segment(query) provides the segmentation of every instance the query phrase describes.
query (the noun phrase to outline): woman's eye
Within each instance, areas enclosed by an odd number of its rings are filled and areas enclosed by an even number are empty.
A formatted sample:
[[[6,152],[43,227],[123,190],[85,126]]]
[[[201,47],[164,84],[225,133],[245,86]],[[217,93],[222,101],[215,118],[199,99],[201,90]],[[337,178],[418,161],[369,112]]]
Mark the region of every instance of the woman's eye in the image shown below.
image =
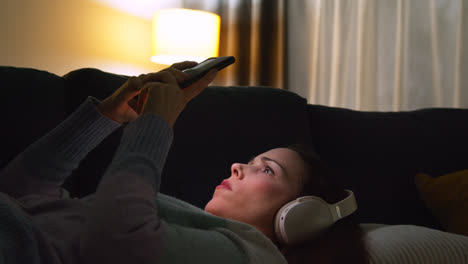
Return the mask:
[[[268,166],[264,168],[263,171],[265,173],[270,174],[274,174],[273,170],[269,167]]]

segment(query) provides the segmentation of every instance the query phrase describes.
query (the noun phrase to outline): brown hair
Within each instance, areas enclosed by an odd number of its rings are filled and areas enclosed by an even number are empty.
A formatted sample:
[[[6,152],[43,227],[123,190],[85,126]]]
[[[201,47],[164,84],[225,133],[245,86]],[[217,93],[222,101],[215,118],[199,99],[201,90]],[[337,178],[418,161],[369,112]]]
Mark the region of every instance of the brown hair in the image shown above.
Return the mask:
[[[280,247],[281,250],[289,264],[302,263],[359,263],[368,264],[368,256],[363,237],[363,233],[354,214],[353,214],[338,221],[323,234],[321,236],[300,244]],[[319,156],[306,146],[297,144],[286,147],[297,152],[308,166],[308,176],[302,181],[302,190],[298,197],[303,196],[311,195],[320,197],[328,203],[332,204],[344,199],[348,195],[342,187],[333,180],[333,172]]]

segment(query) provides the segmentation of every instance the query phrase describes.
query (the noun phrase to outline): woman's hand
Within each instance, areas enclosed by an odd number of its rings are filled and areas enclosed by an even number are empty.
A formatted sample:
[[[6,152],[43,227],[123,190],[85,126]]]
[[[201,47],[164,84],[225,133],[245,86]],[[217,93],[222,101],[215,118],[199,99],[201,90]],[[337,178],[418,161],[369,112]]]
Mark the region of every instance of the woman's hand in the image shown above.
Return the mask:
[[[209,73],[200,80],[182,90],[181,90],[178,85],[190,77],[186,74],[182,70],[196,66],[197,62],[184,61],[186,62],[177,63],[168,68],[156,73],[147,74],[143,74],[137,77],[131,77],[118,89],[111,95],[102,101],[98,106],[98,110],[107,117],[117,122],[122,123],[133,121],[142,113],[154,113],[160,115],[172,126],[179,115],[185,107],[188,102],[196,96],[215,78],[216,74],[215,70]],[[139,95],[137,99],[135,95]]]
[[[131,77],[118,89],[112,94],[101,102],[97,107],[100,113],[113,120],[120,123],[124,123],[129,122],[135,120],[138,116],[137,107],[137,99],[133,97],[139,94],[143,86],[142,80],[145,75],[141,75],[138,77]]]
[[[183,62],[172,65],[171,67],[156,73],[144,76],[143,81],[143,86],[137,105],[142,107],[142,113],[151,113],[159,115],[167,121],[172,128],[176,120],[187,104],[190,101],[204,90],[208,84],[212,82],[216,76],[217,71],[213,70],[206,74],[203,78],[182,90],[178,85],[188,79],[190,77],[181,70],[193,67],[198,63],[190,62]]]

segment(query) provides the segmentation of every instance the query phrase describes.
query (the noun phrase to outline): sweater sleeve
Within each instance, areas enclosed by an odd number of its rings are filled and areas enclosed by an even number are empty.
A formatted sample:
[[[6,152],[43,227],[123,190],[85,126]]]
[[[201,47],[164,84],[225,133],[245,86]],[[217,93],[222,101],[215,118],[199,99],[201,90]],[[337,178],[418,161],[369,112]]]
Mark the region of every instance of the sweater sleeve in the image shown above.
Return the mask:
[[[154,264],[160,255],[161,241],[163,235],[156,209],[155,197],[159,188],[161,172],[173,138],[172,130],[169,126],[161,117],[151,114],[146,114],[139,117],[125,127],[120,143],[113,160],[103,176],[87,212],[87,222],[80,245],[80,254],[83,258],[82,263],[149,263]]]
[[[55,128],[47,134],[28,147],[6,166],[0,175],[0,191],[7,193],[14,197],[19,197],[31,193],[50,195],[56,195],[62,183],[80,163],[82,159],[104,139],[121,125],[100,114],[96,107],[99,101],[92,97],[88,97],[72,114]]]

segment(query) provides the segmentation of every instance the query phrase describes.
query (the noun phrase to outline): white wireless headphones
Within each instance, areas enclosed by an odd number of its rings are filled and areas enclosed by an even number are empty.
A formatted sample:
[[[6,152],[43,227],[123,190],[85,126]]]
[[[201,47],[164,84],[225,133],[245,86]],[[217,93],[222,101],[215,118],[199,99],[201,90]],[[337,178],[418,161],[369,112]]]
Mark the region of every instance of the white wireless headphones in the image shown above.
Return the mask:
[[[317,236],[331,226],[337,221],[355,212],[357,208],[355,197],[352,191],[346,190],[349,195],[344,199],[334,204],[329,204],[321,198],[314,196],[306,196],[300,197],[286,204],[277,212],[275,222],[275,233],[281,244],[294,244]]]

